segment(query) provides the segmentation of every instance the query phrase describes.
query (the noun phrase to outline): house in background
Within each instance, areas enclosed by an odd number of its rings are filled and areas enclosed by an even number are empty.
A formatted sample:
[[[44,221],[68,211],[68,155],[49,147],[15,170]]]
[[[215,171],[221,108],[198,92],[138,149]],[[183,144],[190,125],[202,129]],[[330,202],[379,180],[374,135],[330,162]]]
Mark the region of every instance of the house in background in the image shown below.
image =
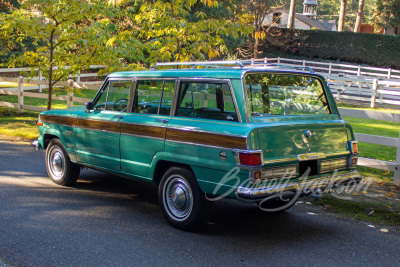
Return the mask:
[[[304,0],[303,9],[303,13],[295,13],[294,29],[309,30],[314,29],[326,31],[337,31],[336,24],[336,20],[317,20],[317,8],[318,4],[317,0]],[[284,9],[280,9],[270,13],[264,18],[263,25],[267,27],[271,26],[283,28],[287,28],[289,12]]]
[[[389,27],[376,30],[373,25],[369,24],[362,24],[360,28],[360,33],[364,33],[379,34],[396,35],[400,35],[400,27]]]

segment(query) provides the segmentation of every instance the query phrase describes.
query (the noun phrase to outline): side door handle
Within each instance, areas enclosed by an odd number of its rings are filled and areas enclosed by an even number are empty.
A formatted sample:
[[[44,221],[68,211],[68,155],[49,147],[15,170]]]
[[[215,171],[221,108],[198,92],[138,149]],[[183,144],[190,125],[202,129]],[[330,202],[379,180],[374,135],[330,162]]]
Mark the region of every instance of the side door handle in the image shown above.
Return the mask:
[[[122,119],[126,116],[120,115],[114,115],[114,118],[119,117],[117,118]]]
[[[160,122],[164,124],[165,124],[169,122],[169,120],[165,119],[155,119],[156,122]]]

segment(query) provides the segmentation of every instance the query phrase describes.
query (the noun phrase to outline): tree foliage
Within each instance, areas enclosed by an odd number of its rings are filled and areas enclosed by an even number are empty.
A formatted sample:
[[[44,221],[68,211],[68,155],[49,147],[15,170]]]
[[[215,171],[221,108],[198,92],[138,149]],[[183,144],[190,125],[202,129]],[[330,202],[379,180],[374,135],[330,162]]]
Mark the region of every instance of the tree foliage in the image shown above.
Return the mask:
[[[384,28],[388,26],[393,27],[400,27],[400,0],[377,0],[374,13],[374,17],[373,17],[375,25],[379,27],[380,28]]]
[[[88,1],[66,0],[21,0],[21,9],[15,10],[12,14],[3,15],[0,22],[2,27],[1,35],[5,49],[2,53],[12,49],[15,42],[23,47],[23,53],[13,55],[8,63],[9,67],[22,66],[30,66],[32,70],[28,75],[35,76],[40,70],[48,82],[49,94],[47,107],[51,110],[51,100],[54,84],[65,79],[70,75],[76,74],[81,69],[86,69],[90,64],[103,63],[106,58],[104,54],[105,38],[102,33],[107,31],[108,23],[104,17],[99,17],[101,5],[101,0]],[[31,40],[34,48],[29,50],[24,45],[24,40]]]
[[[158,61],[208,60],[221,56],[228,51],[224,41],[227,37],[234,38],[248,34],[253,29],[242,22],[240,17],[235,16],[232,1],[196,0],[132,0],[118,1],[118,5],[109,5],[105,0],[21,0],[22,7],[10,14],[1,15],[0,24],[1,28],[0,37],[2,48],[0,54],[12,54],[7,66],[27,66],[42,72],[48,82],[49,89],[48,108],[51,109],[51,96],[54,84],[81,70],[86,69],[92,64],[100,64],[108,66],[105,71],[146,68]],[[22,53],[18,54],[12,53],[17,45],[22,46]],[[24,46],[26,39],[31,39],[32,47]],[[33,70],[30,75],[37,75]]]

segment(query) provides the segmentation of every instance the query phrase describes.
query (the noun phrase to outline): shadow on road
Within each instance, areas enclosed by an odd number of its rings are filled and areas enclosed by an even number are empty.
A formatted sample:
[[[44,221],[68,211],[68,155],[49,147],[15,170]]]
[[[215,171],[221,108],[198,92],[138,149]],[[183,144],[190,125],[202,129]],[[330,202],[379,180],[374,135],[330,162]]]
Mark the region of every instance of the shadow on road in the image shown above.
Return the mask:
[[[176,233],[186,235],[186,234],[200,236],[224,236],[237,241],[246,238],[256,239],[263,243],[267,243],[272,241],[280,243],[313,238],[330,238],[335,235],[335,229],[326,226],[320,225],[317,220],[311,220],[304,207],[294,207],[288,211],[277,213],[268,213],[259,209],[256,204],[246,204],[233,200],[226,199],[215,202],[212,214],[208,223],[205,227],[200,230],[193,233],[186,233],[168,226],[166,221],[161,216],[161,211],[158,205],[157,189],[155,185],[139,181],[135,181],[104,173],[91,170],[85,170],[78,181],[73,188],[90,192],[104,193],[104,196],[114,196],[108,200],[111,205],[123,205],[131,210],[133,216],[136,212],[140,212],[140,216],[149,217],[155,215],[147,213],[146,209],[137,209],[138,203],[150,204],[154,208],[158,208],[159,220],[154,226],[158,228],[160,222],[168,227],[167,229]],[[127,196],[131,199],[124,198],[120,199],[121,196]],[[320,237],[315,233],[324,233]]]

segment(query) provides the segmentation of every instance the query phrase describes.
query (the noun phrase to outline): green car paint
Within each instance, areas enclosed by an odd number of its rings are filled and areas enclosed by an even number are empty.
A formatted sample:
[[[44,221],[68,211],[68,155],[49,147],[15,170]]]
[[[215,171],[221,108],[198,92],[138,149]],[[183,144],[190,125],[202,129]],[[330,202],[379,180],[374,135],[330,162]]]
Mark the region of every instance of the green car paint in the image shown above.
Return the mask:
[[[341,119],[332,95],[323,77],[309,72],[266,67],[257,69],[184,69],[119,72],[109,75],[94,100],[95,105],[110,80],[132,80],[132,88],[127,107],[131,108],[134,97],[137,79],[145,80],[152,87],[152,80],[174,79],[176,83],[172,111],[169,115],[138,113],[116,110],[101,110],[100,106],[91,110],[82,107],[42,112],[40,116],[43,126],[39,126],[40,136],[38,140],[41,148],[46,148],[50,139],[55,137],[61,140],[72,162],[80,165],[105,171],[126,177],[159,183],[160,166],[186,166],[191,169],[202,191],[210,195],[222,195],[228,191],[227,197],[235,198],[238,186],[247,186],[249,179],[255,172],[287,165],[294,165],[299,170],[305,161],[313,161],[317,167],[312,177],[316,178],[325,176],[320,172],[322,161],[346,157],[350,160],[352,153],[349,141],[355,141],[351,126]],[[330,114],[282,115],[252,117],[248,108],[250,100],[247,93],[245,76],[252,73],[261,73],[310,77],[320,82]],[[181,116],[176,111],[181,104],[181,110],[190,109],[199,101],[218,104],[218,97],[186,103],[177,96],[183,89],[178,86],[184,82],[215,84],[212,88],[222,84],[230,87],[235,111],[235,116],[224,113],[226,120],[213,119],[215,109],[209,109],[205,117],[198,117],[188,113]],[[235,156],[246,150],[261,153],[262,164],[258,166],[243,166]],[[209,91],[199,89],[192,97],[199,97]],[[348,166],[339,173],[353,173],[353,166]],[[309,137],[305,136],[307,130],[312,133]],[[298,180],[299,175],[292,180]],[[230,173],[232,177],[226,177]]]

